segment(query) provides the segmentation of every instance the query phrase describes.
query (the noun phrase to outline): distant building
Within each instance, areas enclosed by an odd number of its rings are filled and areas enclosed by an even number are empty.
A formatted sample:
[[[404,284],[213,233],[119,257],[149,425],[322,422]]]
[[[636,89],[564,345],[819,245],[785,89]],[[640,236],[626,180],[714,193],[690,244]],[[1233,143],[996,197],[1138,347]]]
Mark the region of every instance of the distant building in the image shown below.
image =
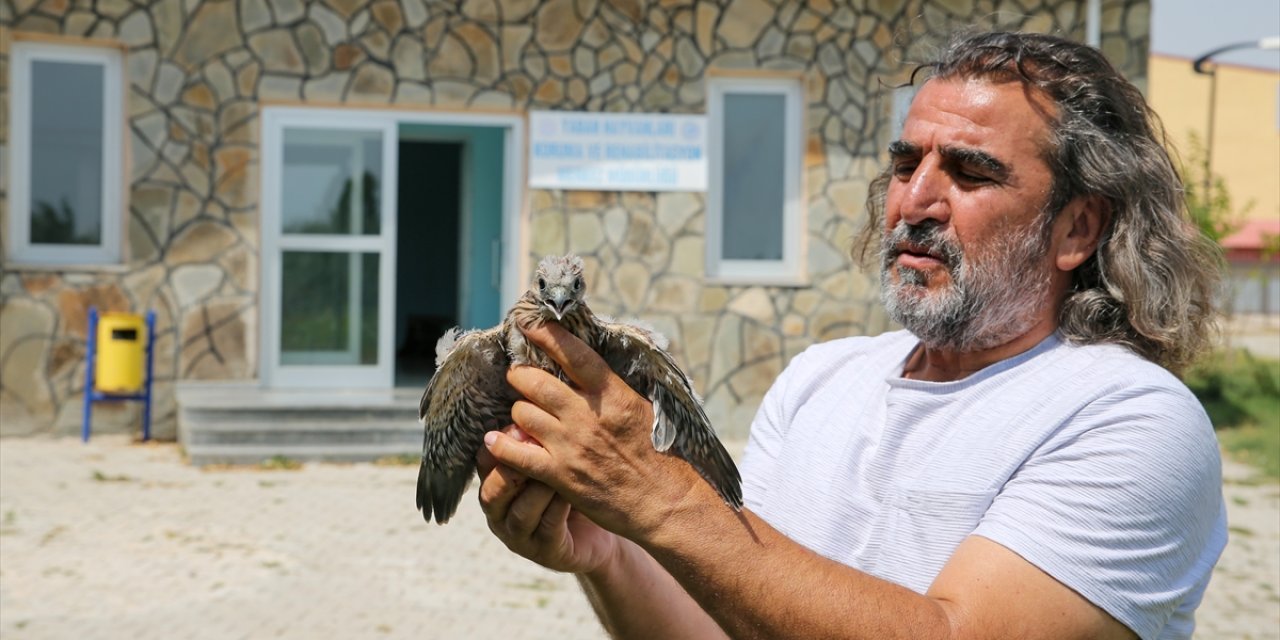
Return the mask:
[[[156,434],[177,433],[176,387],[228,381],[251,390],[302,389],[321,395],[359,388],[419,387],[431,370],[433,342],[443,327],[491,325],[525,285],[536,257],[572,251],[587,259],[591,304],[603,314],[640,317],[668,336],[721,431],[742,437],[766,388],[792,356],[816,341],[886,330],[874,273],[852,265],[847,247],[862,222],[867,183],[881,168],[903,102],[889,89],[955,27],[973,25],[1055,32],[1082,40],[1096,31],[1102,48],[1139,85],[1146,81],[1149,3],[1145,0],[1101,0],[1100,22],[1087,26],[1089,0],[839,2],[575,0],[468,0],[464,2],[245,0],[46,2],[0,3],[0,136],[5,144],[0,332],[0,434],[71,433],[79,429],[87,309],[158,311]],[[708,119],[710,183],[706,192],[552,190],[527,187],[528,114],[532,111],[716,114]],[[98,412],[97,428],[125,429],[136,415],[129,409]]]
[[[1280,317],[1280,71],[1229,64],[1211,65],[1217,75],[1213,123],[1210,165],[1213,174],[1220,175],[1231,197],[1237,230],[1222,241],[1231,272],[1228,312],[1239,314],[1263,314]],[[1152,54],[1149,64],[1149,98],[1162,120],[1171,139],[1186,163],[1193,152],[1193,139],[1203,147],[1209,140],[1210,76],[1194,73],[1192,60]],[[1203,176],[1202,170],[1187,172]]]

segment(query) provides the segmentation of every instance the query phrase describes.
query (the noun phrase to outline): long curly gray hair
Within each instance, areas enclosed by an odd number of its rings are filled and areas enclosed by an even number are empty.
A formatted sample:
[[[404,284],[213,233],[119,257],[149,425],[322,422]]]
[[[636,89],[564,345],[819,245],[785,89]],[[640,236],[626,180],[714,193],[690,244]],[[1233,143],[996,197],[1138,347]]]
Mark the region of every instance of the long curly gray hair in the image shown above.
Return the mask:
[[[1215,298],[1222,269],[1221,251],[1189,220],[1181,179],[1167,151],[1164,128],[1141,94],[1094,48],[1051,35],[1005,32],[959,33],[943,50],[937,61],[920,66],[915,71],[930,70],[932,79],[973,78],[999,83],[1017,81],[1043,92],[1056,106],[1045,156],[1054,176],[1045,225],[1069,202],[1080,196],[1099,196],[1110,206],[1111,222],[1094,255],[1074,271],[1072,287],[1062,307],[1058,329],[1073,343],[1118,343],[1176,373],[1182,370],[1211,344],[1216,319]],[[867,200],[868,225],[854,243],[853,255],[864,263],[878,245],[890,175],[888,169],[871,182]]]

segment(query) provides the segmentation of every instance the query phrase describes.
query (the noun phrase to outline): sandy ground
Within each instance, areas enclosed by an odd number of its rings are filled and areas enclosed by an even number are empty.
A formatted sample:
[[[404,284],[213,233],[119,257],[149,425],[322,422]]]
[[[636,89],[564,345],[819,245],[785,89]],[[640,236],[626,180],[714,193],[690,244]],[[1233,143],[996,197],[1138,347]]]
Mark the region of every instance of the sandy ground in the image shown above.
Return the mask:
[[[175,444],[133,444],[118,436],[104,436],[84,446],[76,440],[12,439],[0,440],[0,636],[8,638],[415,638],[597,639],[604,636],[572,577],[548,572],[508,553],[488,532],[469,495],[455,520],[443,527],[425,524],[411,503],[416,467],[312,464],[291,472],[259,469],[201,470],[185,465]],[[1225,488],[1233,535],[1200,611],[1200,638],[1280,638],[1280,484],[1255,482],[1249,469],[1232,463]]]

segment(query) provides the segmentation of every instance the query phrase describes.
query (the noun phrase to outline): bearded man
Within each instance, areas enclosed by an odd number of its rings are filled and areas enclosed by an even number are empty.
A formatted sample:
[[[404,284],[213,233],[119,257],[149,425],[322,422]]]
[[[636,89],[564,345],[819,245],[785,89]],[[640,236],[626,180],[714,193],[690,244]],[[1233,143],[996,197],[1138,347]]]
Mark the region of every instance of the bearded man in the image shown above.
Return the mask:
[[[817,344],[795,358],[769,391],[754,422],[742,466],[746,508],[737,514],[682,460],[655,452],[648,437],[653,411],[582,344],[551,324],[526,334],[563,365],[574,386],[529,367],[512,369],[507,378],[525,398],[513,407],[514,428],[487,436],[480,501],[494,533],[512,550],[551,568],[576,573],[606,628],[615,636],[642,638],[1188,638],[1195,612],[1226,538],[1217,442],[1201,406],[1173,374],[1207,344],[1217,267],[1211,250],[1188,222],[1177,173],[1164,149],[1162,132],[1140,93],[1093,48],[1042,34],[985,33],[960,36],[947,47],[914,98],[901,138],[888,146],[892,165],[873,185],[868,204],[874,230],[854,253],[879,253],[884,304],[905,331]]]

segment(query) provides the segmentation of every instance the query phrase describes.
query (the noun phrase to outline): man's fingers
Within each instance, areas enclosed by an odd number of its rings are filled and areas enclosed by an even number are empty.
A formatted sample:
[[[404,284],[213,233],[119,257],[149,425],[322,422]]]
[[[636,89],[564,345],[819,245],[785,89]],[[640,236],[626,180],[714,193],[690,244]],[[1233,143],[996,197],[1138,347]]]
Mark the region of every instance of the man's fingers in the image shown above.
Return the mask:
[[[498,464],[497,460],[493,456],[486,447],[482,447],[477,451],[476,462],[477,471],[479,476],[482,480],[488,476]],[[512,424],[502,429],[503,433],[507,433],[517,440],[522,442],[529,441],[536,442],[516,425]]]
[[[606,362],[591,348],[557,323],[548,322],[536,327],[521,327],[520,329],[528,340],[538,347],[559,364],[571,380],[581,389],[592,392],[601,391],[612,372]]]
[[[558,494],[555,493],[550,503],[543,512],[542,521],[549,525],[553,525],[557,527],[564,526],[567,521],[571,508],[570,503]]]
[[[497,462],[530,477],[545,481],[553,469],[552,461],[549,453],[540,445],[530,441],[522,442],[505,433],[492,431],[487,433],[484,438],[485,447]]]
[[[511,434],[513,438],[521,442],[531,443],[540,446],[542,441],[554,441],[553,432],[559,424],[559,420],[545,409],[529,401],[521,400],[514,403],[511,415],[516,425],[517,432]],[[551,411],[558,410],[552,406]]]
[[[504,520],[508,532],[516,539],[524,539],[532,537],[542,521],[549,504],[551,504],[557,493],[542,482],[530,481],[511,503]]]
[[[476,466],[477,472],[482,481],[490,475],[498,465],[497,461],[485,447],[481,447],[477,453],[476,458]]]
[[[567,385],[546,371],[530,366],[514,366],[508,369],[505,377],[518,394],[550,412],[558,414],[569,408],[579,401],[577,394]]]
[[[482,474],[482,482],[479,493],[480,502],[485,513],[491,524],[504,519],[512,503],[529,480],[526,476],[508,467],[498,464],[495,459],[494,464],[487,473]]]

